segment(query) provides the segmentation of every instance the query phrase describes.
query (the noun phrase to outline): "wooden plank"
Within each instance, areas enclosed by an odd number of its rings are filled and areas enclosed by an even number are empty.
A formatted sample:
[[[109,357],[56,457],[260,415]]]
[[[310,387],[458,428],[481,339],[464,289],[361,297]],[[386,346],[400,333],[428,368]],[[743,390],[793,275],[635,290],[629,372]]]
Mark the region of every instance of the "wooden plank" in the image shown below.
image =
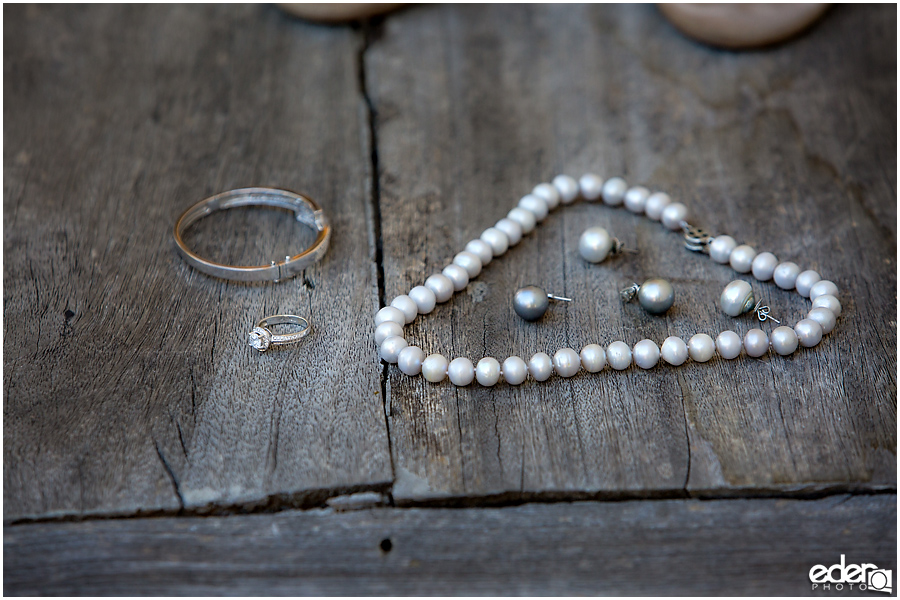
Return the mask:
[[[4,118],[4,518],[11,519],[45,515],[200,510],[208,506],[306,506],[345,490],[387,488],[391,474],[378,360],[361,339],[378,304],[369,224],[370,152],[367,117],[357,77],[361,35],[349,29],[317,27],[284,17],[276,8],[261,6],[9,6],[5,7]],[[179,212],[210,194],[252,184],[302,190],[321,202],[336,227],[327,258],[295,279],[276,284],[244,285],[215,280],[191,270],[175,253],[170,231]],[[279,257],[299,243],[287,218],[247,210],[203,224],[192,239],[201,246],[249,263]],[[247,331],[262,317],[279,311],[309,315],[316,331],[302,345],[260,355],[246,345]]]
[[[844,310],[837,329],[819,346],[787,358],[743,359],[587,375],[535,385],[457,388],[446,382],[436,386],[389,369],[389,423],[399,503],[611,496],[760,494],[896,488],[896,325],[893,307],[896,303],[896,6],[840,6],[804,37],[768,52],[724,53],[687,41],[650,6],[608,6],[432,7],[406,10],[387,19],[365,58],[369,91],[376,113],[386,300],[405,292],[445,266],[467,243],[506,214],[534,185],[560,172],[626,176],[628,182],[666,191],[689,206],[695,222],[817,271],[840,286]],[[558,211],[518,246],[492,264],[457,297],[406,328],[411,342],[451,358],[520,355],[622,339],[629,343],[732,329],[742,335],[757,324],[750,316],[736,321],[717,309],[718,296],[736,272],[682,250],[679,236],[626,211],[581,203]],[[616,290],[651,276],[666,276],[677,288],[677,306],[664,317],[650,317],[634,305],[621,306]],[[587,225],[603,225],[639,253],[590,267],[577,256],[577,239]],[[554,307],[540,323],[522,323],[510,309],[513,291],[528,282],[576,299],[569,307]],[[809,310],[809,302],[770,284],[752,284],[782,320],[794,324]]]
[[[808,572],[815,564],[835,565],[843,554],[847,564],[869,563],[896,571],[896,495],[838,496],[812,501],[767,499],[711,501],[686,500],[540,504],[490,509],[373,509],[342,514],[323,510],[229,517],[102,520],[8,526],[4,532],[4,594],[11,595],[495,595],[822,595],[812,590]]]

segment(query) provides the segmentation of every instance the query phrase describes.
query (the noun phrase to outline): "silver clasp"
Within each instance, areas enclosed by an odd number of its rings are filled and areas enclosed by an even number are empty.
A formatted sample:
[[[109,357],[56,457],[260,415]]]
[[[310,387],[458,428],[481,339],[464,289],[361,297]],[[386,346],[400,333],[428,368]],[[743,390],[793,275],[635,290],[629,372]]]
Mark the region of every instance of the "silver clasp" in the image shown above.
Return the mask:
[[[689,250],[696,252],[708,253],[708,248],[713,238],[713,236],[700,227],[692,226],[686,222],[681,223],[683,231],[684,229],[685,247]]]

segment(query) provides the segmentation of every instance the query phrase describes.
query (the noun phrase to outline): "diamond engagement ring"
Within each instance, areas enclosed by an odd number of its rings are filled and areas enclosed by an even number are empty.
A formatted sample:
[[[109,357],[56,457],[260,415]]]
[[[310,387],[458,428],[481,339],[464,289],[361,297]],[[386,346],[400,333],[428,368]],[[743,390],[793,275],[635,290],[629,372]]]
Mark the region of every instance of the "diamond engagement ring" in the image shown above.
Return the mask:
[[[307,319],[293,315],[273,315],[260,320],[257,325],[249,334],[248,342],[251,347],[261,352],[265,352],[271,345],[284,345],[297,342],[311,332],[311,327]],[[275,334],[270,331],[269,326],[281,324],[296,325],[302,327],[299,331],[283,334]]]

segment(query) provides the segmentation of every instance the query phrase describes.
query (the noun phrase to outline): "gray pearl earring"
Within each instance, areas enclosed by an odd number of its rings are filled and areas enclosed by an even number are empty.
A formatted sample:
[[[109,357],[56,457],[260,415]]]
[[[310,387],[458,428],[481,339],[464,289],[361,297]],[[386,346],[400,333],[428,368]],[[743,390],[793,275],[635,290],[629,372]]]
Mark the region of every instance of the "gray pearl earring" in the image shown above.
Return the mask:
[[[583,232],[580,238],[578,247],[579,253],[583,259],[591,263],[600,263],[609,256],[615,256],[623,252],[627,252],[636,253],[636,251],[626,249],[622,243],[616,238],[612,237],[606,229],[598,226],[599,227],[590,227]]]
[[[514,296],[513,305],[515,312],[522,318],[527,321],[535,321],[541,318],[548,309],[550,300],[571,302],[571,299],[548,294],[542,289],[536,286],[530,285],[517,290]]]
[[[639,303],[646,312],[656,315],[665,313],[674,303],[675,296],[673,286],[666,280],[659,278],[652,278],[647,280],[642,284],[635,283],[631,286],[620,291],[620,296],[624,302],[628,302],[637,295]]]
[[[725,287],[719,301],[720,305],[724,312],[730,316],[735,317],[751,311],[755,312],[760,322],[769,319],[781,324],[778,320],[769,315],[769,307],[763,305],[762,300],[756,302],[752,288],[748,282],[741,280],[734,280]]]

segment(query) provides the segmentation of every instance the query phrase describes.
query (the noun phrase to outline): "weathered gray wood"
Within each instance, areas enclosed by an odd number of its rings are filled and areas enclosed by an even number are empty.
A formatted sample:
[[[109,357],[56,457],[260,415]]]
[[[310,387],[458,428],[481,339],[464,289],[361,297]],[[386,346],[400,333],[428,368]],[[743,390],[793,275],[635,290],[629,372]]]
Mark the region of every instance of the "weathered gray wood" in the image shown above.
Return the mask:
[[[808,572],[815,564],[835,565],[843,553],[847,564],[871,563],[896,572],[896,495],[839,496],[813,501],[763,499],[714,501],[689,500],[539,504],[493,509],[378,509],[339,514],[323,510],[233,517],[134,519],[8,526],[4,530],[4,594],[119,595],[307,595],[449,595],[453,594],[596,595],[822,595],[812,590]]]
[[[8,6],[4,8],[4,519],[61,514],[120,513],[229,505],[314,505],[341,491],[389,487],[391,472],[381,390],[381,366],[364,340],[378,300],[368,222],[370,166],[367,115],[357,79],[361,33],[304,24],[266,6]],[[191,270],[175,253],[170,231],[178,213],[209,194],[252,184],[303,190],[320,201],[336,225],[327,259],[295,279],[277,284],[244,285],[214,280]],[[281,257],[293,231],[287,220],[248,211],[206,224],[194,240],[249,263]],[[311,316],[316,332],[301,345],[260,355],[246,345],[247,331],[264,315],[287,311]]]
[[[736,54],[703,47],[678,35],[651,6],[430,6],[403,11],[387,19],[366,56],[368,88],[376,114],[386,301],[442,269],[464,245],[502,217],[535,184],[563,171],[577,176],[589,170],[666,191],[689,206],[695,222],[817,271],[839,283],[844,310],[837,328],[819,347],[785,358],[746,359],[588,375],[540,384],[458,389],[446,382],[436,386],[389,369],[389,424],[395,468],[394,498],[399,502],[468,502],[498,498],[751,494],[896,487],[896,6],[840,6],[806,36],[776,49]],[[581,204],[559,210],[517,247],[491,263],[467,290],[407,328],[413,344],[453,357],[524,355],[622,339],[628,342],[734,329],[742,335],[757,322],[727,318],[715,304],[724,285],[738,276],[729,268],[682,250],[679,236],[624,210]],[[677,288],[677,306],[663,318],[646,316],[636,305],[621,306],[616,290],[651,275],[669,278]],[[577,238],[588,224],[603,225],[639,253],[590,267],[576,255]],[[569,307],[554,306],[541,323],[523,323],[510,310],[514,289],[528,282],[576,299]],[[778,317],[793,325],[809,310],[809,303],[793,293],[753,282]]]

